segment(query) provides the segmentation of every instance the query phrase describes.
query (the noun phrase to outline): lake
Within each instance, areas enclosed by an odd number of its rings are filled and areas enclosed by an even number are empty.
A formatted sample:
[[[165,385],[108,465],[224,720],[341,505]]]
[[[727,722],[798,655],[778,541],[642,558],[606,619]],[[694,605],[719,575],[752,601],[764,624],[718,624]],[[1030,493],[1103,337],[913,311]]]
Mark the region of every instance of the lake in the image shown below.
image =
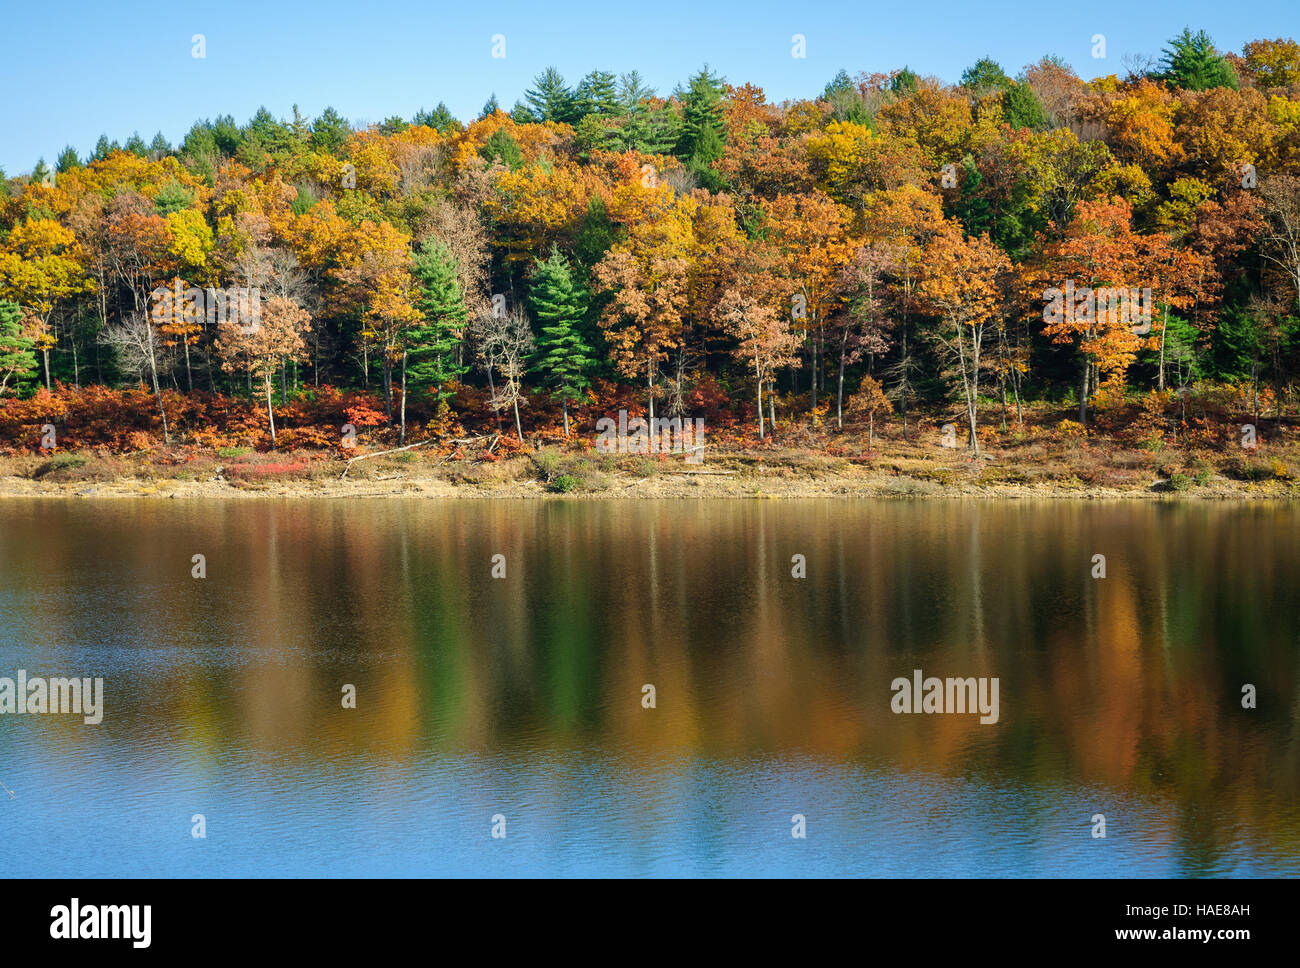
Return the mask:
[[[425,875],[1298,876],[1300,862],[1300,510],[1281,504],[932,500],[531,501],[271,498],[219,500],[0,500],[0,678],[102,677],[102,723],[74,714],[0,714],[0,812],[0,872],[9,875]],[[911,711],[914,677],[939,679],[941,712]],[[975,708],[976,685],[997,684],[996,718]],[[947,679],[971,681],[971,706],[955,712]]]

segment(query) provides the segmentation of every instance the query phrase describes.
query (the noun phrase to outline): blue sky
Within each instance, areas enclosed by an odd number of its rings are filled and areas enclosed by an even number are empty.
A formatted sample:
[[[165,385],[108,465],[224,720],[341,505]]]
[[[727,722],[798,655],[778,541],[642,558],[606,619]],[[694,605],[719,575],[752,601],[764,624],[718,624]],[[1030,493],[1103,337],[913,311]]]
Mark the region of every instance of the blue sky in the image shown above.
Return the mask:
[[[0,167],[11,175],[30,171],[39,156],[51,161],[67,143],[85,155],[102,132],[121,142],[137,129],[147,142],[158,129],[175,144],[196,119],[230,113],[242,124],[263,104],[276,116],[290,116],[295,102],[309,118],[331,104],[348,119],[377,121],[394,113],[406,117],[441,100],[461,119],[472,118],[493,91],[507,110],[541,69],[554,64],[572,84],[593,67],[620,73],[636,68],[663,95],[705,63],[734,83],[754,82],[773,100],[816,95],[837,69],[879,71],[905,66],[952,81],[980,56],[992,56],[1010,73],[1050,52],[1067,59],[1085,78],[1121,72],[1124,53],[1155,53],[1185,25],[1208,31],[1222,50],[1237,50],[1250,39],[1300,35],[1297,0],[1256,0],[1248,4],[1206,0],[1108,0],[1052,8],[1029,0],[916,0],[912,3],[838,0],[715,2],[704,0],[577,0],[573,2],[354,2],[276,3],[272,0],[190,4],[75,1],[54,6],[34,3],[12,4],[3,16],[4,48],[0,70]],[[1092,35],[1106,35],[1107,59],[1092,58]],[[791,57],[791,35],[806,36],[806,58]],[[506,58],[491,57],[492,35],[506,37]],[[206,58],[191,57],[193,34],[206,37]]]

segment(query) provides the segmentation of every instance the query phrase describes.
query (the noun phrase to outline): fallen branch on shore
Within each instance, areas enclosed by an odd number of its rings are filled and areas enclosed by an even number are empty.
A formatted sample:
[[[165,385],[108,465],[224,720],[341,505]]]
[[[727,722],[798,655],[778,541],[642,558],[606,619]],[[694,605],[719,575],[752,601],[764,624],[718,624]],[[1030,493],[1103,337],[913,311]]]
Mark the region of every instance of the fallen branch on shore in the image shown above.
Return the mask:
[[[484,451],[489,454],[499,441],[501,434],[495,434],[445,441],[431,439],[392,449],[359,455],[348,460],[342,473],[340,479],[346,478],[353,463],[365,459],[412,450],[421,447],[441,442],[449,443],[457,446],[471,444],[490,439],[492,443]]]

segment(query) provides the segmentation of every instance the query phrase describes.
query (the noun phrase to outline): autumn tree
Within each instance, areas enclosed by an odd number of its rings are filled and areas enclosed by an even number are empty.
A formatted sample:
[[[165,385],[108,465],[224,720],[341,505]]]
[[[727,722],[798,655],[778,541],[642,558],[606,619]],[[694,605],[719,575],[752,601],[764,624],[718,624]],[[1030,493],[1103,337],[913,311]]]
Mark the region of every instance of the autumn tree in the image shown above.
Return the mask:
[[[849,398],[848,412],[854,415],[866,413],[869,433],[868,450],[874,448],[874,418],[877,413],[888,413],[891,408],[889,400],[881,384],[870,375],[864,375],[858,391]]]
[[[755,382],[756,404],[759,438],[764,439],[763,387],[776,370],[794,363],[798,344],[797,338],[790,330],[789,317],[774,310],[770,304],[765,304],[748,291],[729,289],[722,296],[715,311],[717,320],[724,330],[736,340],[735,356],[752,367]],[[775,431],[775,415],[773,411],[772,418]]]
[[[946,222],[935,234],[926,249],[925,270],[919,293],[934,314],[941,318],[944,327],[936,337],[960,376],[968,426],[968,445],[972,454],[979,455],[977,428],[980,375],[986,364],[983,356],[986,332],[1001,310],[1000,277],[1011,268],[1005,254],[985,236],[966,239],[956,223]]]
[[[227,320],[219,324],[215,347],[225,371],[247,370],[259,377],[263,383],[272,447],[276,441],[276,430],[272,402],[273,380],[283,360],[304,359],[308,349],[305,337],[311,327],[311,316],[291,300],[277,296],[264,301],[260,309],[260,318],[253,324],[243,320]]]
[[[1080,379],[1078,391],[1080,423],[1086,423],[1089,400],[1103,379],[1120,381],[1141,345],[1132,312],[1114,304],[1108,294],[1118,290],[1128,300],[1130,291],[1140,283],[1139,243],[1131,228],[1131,206],[1119,198],[1106,202],[1081,202],[1063,240],[1048,247],[1044,255],[1046,267],[1044,292],[1051,291],[1053,302],[1045,309],[1043,333],[1057,343],[1073,344],[1079,353]]]

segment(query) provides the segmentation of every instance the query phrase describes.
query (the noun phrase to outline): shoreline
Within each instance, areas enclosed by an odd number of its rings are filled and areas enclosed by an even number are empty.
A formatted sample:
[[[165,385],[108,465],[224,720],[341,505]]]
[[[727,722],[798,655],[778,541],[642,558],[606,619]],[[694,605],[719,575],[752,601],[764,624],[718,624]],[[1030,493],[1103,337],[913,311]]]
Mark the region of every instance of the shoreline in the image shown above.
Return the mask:
[[[1300,488],[1281,482],[1244,482],[1218,478],[1187,490],[1172,490],[1162,478],[1126,487],[1055,483],[996,483],[971,480],[940,483],[926,478],[876,472],[865,474],[829,474],[791,479],[772,474],[712,476],[662,473],[644,477],[622,474],[600,489],[557,494],[541,480],[517,480],[469,483],[438,476],[417,475],[371,478],[318,477],[310,480],[233,481],[221,476],[199,480],[166,477],[65,481],[0,475],[0,499],[116,499],[139,498],[203,500],[330,499],[355,497],[449,500],[558,500],[562,501],[691,500],[801,500],[814,499],[1029,500],[1209,502],[1291,502],[1300,499]]]

